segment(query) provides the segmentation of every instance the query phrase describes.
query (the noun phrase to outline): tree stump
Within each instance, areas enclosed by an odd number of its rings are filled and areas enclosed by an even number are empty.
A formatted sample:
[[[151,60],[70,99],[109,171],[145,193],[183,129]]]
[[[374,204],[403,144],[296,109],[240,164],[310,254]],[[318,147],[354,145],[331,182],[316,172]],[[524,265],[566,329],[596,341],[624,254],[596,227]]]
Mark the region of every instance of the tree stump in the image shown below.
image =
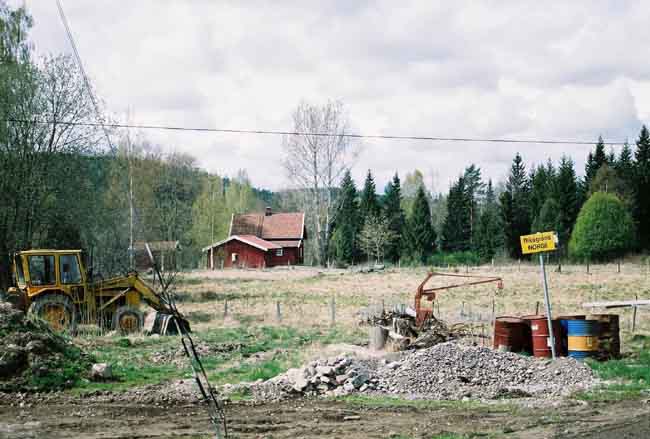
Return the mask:
[[[374,326],[369,329],[369,347],[374,350],[382,350],[386,344],[387,339],[389,331],[380,326]]]

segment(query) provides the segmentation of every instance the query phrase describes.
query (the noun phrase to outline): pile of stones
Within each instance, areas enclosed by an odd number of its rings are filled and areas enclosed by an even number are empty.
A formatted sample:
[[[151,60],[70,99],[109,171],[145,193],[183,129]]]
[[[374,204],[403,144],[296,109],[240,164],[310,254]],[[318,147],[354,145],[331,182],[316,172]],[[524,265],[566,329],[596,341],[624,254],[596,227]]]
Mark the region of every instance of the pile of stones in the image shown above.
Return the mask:
[[[277,376],[267,381],[259,383],[253,383],[249,388],[256,399],[270,400],[279,399],[291,395],[310,395],[340,396],[355,392],[365,392],[375,389],[379,381],[375,374],[377,367],[376,361],[354,359],[342,356],[313,361],[301,368],[290,369],[285,373]]]
[[[581,389],[586,389],[596,383],[591,368],[571,358],[561,358],[554,361],[523,356],[513,353],[496,351],[488,348],[447,342],[429,348],[402,354],[398,361],[374,360],[361,360],[342,356],[314,361],[301,368],[291,369],[283,374],[264,382],[252,383],[249,388],[255,399],[272,400],[294,396],[307,395],[341,396],[352,393],[387,394],[413,399],[455,400],[533,397],[549,397],[564,396]]]
[[[571,358],[559,358],[554,361],[522,356],[516,353],[500,352],[485,347],[471,346],[448,342],[415,352],[406,356],[399,362],[377,370],[378,383],[376,388],[379,392],[407,396],[417,398],[452,400],[467,398],[492,399],[501,397],[554,396],[566,395],[577,390],[588,388],[594,383],[594,377],[589,367]]]

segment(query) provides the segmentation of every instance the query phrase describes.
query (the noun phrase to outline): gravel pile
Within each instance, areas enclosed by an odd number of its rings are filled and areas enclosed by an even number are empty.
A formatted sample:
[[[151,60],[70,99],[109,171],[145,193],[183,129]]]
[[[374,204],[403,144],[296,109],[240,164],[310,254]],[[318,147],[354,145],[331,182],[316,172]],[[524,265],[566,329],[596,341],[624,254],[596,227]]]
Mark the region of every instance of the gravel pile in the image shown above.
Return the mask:
[[[150,357],[150,359],[153,363],[160,364],[171,364],[181,367],[187,365],[187,360],[183,346],[173,346],[153,353]],[[215,356],[221,354],[241,351],[244,346],[240,343],[223,343],[209,344],[200,342],[195,345],[196,352],[202,357]]]
[[[594,377],[589,367],[571,358],[560,358],[555,361],[526,357],[513,353],[496,351],[485,347],[467,346],[454,343],[445,343],[423,350],[417,351],[405,357],[401,361],[379,369],[376,374],[379,379],[377,387],[378,392],[409,396],[417,398],[454,400],[466,398],[479,398],[490,399],[502,397],[551,396],[561,396],[593,385]]]
[[[271,400],[300,395],[315,395],[338,396],[357,392],[373,394],[388,394],[415,399],[458,400],[467,398],[484,399],[523,397],[551,397],[567,395],[577,390],[588,388],[594,383],[593,374],[587,366],[569,358],[561,358],[555,361],[526,357],[513,353],[496,351],[491,349],[449,342],[406,354],[398,362],[360,360],[344,357],[339,357],[315,361],[302,368],[291,369],[284,374],[262,383],[253,383],[249,388],[256,399]]]

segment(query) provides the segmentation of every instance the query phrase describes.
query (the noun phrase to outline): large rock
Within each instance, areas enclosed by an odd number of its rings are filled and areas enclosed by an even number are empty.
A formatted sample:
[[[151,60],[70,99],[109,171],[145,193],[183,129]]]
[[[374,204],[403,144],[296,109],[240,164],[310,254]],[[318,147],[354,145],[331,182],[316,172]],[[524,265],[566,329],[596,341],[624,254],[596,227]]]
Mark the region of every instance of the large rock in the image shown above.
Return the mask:
[[[1,351],[0,354],[0,377],[4,378],[11,377],[27,367],[27,355],[24,349],[14,344],[10,344],[4,347],[0,346]]]
[[[95,381],[104,381],[112,379],[113,376],[112,371],[112,365],[105,363],[96,363],[92,365],[91,372],[91,379]]]

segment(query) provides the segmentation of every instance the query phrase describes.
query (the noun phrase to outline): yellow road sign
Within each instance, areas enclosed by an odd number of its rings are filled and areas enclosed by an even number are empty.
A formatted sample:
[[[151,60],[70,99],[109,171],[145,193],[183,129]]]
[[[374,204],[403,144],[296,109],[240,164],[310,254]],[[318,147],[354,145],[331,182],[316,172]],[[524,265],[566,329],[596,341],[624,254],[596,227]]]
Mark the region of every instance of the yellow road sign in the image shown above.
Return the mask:
[[[557,240],[557,235],[553,232],[543,232],[535,234],[520,236],[520,240],[523,254],[528,254],[551,251],[556,250]]]

